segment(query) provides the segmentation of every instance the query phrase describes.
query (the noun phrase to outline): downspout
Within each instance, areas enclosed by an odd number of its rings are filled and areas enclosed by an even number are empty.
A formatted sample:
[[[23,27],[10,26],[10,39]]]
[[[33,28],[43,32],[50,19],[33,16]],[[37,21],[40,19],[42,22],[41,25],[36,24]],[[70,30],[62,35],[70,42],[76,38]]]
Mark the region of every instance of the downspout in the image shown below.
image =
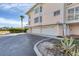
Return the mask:
[[[41,20],[41,30],[40,30],[40,33],[42,33],[42,20]],[[42,12],[40,12],[40,16],[42,16]],[[42,3],[40,5],[42,7]],[[41,11],[39,10],[39,11]],[[43,17],[42,17],[43,18]]]
[[[66,21],[65,16],[65,12],[66,14],[65,8],[65,4],[64,2],[63,9],[64,7],[63,12],[63,36],[66,37],[67,36],[66,31],[67,33],[66,27],[66,23],[65,19]]]

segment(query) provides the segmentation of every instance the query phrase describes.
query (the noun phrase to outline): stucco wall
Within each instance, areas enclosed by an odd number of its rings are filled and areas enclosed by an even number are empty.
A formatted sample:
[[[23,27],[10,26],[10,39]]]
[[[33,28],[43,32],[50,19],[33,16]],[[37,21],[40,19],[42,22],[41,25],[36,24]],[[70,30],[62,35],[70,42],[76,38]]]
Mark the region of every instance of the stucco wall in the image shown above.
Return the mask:
[[[32,10],[33,11],[30,11],[28,15],[32,18],[28,19],[30,20],[30,26],[34,26],[41,25],[41,23],[34,23],[34,18],[40,16],[42,16],[42,25],[47,25],[51,24],[62,23],[63,22],[64,12],[64,4],[62,3],[45,3],[41,4],[38,4],[35,8],[38,7],[42,6],[42,13],[35,14],[34,12],[34,7]],[[60,15],[56,16],[54,16],[54,12],[58,10],[60,10]]]
[[[79,35],[79,24],[71,24],[73,25],[69,25],[70,29],[70,34],[73,35]]]
[[[43,6],[43,13],[42,11],[43,15],[42,13],[43,19],[42,25],[43,23],[43,25],[50,24],[62,23],[63,22],[64,12],[63,14],[64,10],[64,7],[63,9],[64,4],[62,3],[48,3],[50,4],[45,4],[41,5]],[[58,10],[60,10],[60,15],[56,16],[54,16],[54,12]]]
[[[34,18],[40,16],[40,13],[34,13],[34,9],[38,7],[40,7],[41,4],[39,4],[33,8],[28,14],[28,16],[30,16],[29,22],[30,20],[30,26],[29,24],[30,27],[35,26],[37,26],[41,24],[42,23],[34,23]]]

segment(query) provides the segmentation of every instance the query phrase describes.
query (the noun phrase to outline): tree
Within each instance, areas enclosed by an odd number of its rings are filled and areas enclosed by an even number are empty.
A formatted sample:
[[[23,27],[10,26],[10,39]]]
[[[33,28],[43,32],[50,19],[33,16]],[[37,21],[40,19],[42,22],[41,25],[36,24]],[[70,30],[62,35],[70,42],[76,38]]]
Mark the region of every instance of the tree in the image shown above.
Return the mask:
[[[23,22],[24,16],[22,15],[20,16],[21,24],[21,28],[23,28]]]

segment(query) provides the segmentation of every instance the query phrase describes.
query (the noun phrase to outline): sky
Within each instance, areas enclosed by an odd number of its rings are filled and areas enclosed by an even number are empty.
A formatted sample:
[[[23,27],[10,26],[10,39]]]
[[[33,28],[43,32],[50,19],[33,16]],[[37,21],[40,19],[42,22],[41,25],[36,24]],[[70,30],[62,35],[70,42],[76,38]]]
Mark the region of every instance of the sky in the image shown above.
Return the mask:
[[[15,3],[17,4],[13,3],[0,3],[0,27],[21,27],[20,24],[21,26],[20,22],[21,24],[20,17],[18,16],[23,15],[25,17],[23,21],[24,26],[28,24],[28,16],[24,14],[34,5],[30,3]]]

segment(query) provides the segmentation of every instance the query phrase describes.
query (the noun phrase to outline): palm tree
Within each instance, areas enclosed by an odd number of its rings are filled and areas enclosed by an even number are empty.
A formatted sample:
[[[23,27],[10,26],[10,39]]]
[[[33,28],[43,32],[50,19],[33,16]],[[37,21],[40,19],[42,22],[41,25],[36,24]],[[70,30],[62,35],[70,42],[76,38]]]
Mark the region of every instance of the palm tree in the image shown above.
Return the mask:
[[[20,16],[21,24],[21,28],[23,28],[23,22],[24,16],[22,15]]]

